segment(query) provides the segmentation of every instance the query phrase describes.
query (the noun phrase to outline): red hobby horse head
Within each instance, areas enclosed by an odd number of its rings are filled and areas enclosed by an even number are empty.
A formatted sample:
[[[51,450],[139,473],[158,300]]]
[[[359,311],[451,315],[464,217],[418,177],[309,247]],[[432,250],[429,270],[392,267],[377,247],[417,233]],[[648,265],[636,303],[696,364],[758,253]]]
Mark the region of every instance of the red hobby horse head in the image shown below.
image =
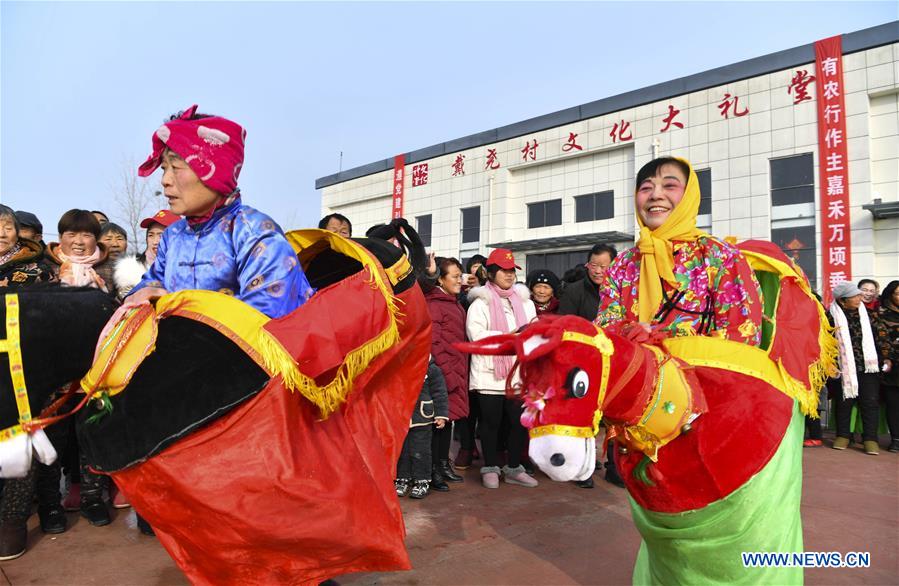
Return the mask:
[[[555,480],[586,479],[592,474],[595,466],[595,437],[602,414],[603,399],[608,387],[610,365],[614,349],[612,341],[599,329],[584,319],[573,316],[543,318],[518,334],[507,334],[489,337],[476,342],[456,345],[463,351],[478,354],[515,356],[521,377],[521,387],[507,390],[524,401],[521,421],[531,435],[529,454],[533,462]]]
[[[477,342],[456,345],[463,351],[478,354],[515,356],[522,382],[518,388],[507,388],[507,393],[523,400],[522,424],[528,429],[531,438],[529,456],[553,480],[583,480],[591,475],[595,466],[595,442],[600,420],[605,417],[612,436],[618,436],[624,445],[639,450],[655,461],[658,448],[677,436],[682,425],[706,409],[693,374],[682,372],[682,364],[668,355],[658,342],[629,323],[604,330],[577,316],[545,317],[518,333],[489,337]],[[664,380],[666,400],[661,399]]]

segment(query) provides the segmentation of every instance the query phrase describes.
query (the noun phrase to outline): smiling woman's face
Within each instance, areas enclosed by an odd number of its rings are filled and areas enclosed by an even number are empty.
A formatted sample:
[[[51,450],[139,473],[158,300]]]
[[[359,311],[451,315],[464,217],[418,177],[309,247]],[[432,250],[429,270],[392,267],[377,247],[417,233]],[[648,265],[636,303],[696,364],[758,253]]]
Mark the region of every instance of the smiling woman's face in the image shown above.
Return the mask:
[[[663,224],[683,198],[687,181],[682,171],[676,164],[665,164],[660,167],[656,176],[647,178],[638,186],[635,198],[635,208],[645,226],[651,230],[655,230]]]

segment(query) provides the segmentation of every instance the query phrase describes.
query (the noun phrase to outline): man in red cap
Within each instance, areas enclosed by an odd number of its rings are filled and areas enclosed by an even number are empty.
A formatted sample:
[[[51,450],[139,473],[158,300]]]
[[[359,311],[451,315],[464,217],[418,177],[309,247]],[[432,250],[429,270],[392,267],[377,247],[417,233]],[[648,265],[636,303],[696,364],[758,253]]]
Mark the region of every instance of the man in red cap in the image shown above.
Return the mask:
[[[143,219],[140,223],[140,227],[146,230],[145,240],[146,248],[144,252],[134,256],[127,256],[118,260],[115,266],[114,278],[120,298],[124,298],[136,284],[140,282],[147,269],[152,265],[155,259],[164,230],[182,218],[168,209],[162,209],[152,216]]]

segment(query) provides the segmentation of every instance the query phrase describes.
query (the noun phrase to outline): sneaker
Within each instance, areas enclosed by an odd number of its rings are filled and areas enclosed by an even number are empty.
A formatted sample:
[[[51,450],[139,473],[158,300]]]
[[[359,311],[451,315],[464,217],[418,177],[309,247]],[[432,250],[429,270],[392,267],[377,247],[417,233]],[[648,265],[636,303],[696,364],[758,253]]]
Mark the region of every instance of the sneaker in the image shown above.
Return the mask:
[[[141,534],[148,536],[155,536],[155,532],[147,521],[142,517],[138,514],[136,514],[136,524],[138,529]]]
[[[417,499],[422,499],[426,497],[429,493],[429,489],[430,481],[426,480],[415,480],[411,489],[410,498]]]
[[[113,481],[109,487],[110,499],[112,506],[117,509],[127,508],[131,506],[126,496],[117,487]]]
[[[456,469],[463,470],[468,469],[471,465],[473,459],[473,455],[471,450],[464,449],[460,449],[457,454],[456,458],[454,460],[454,466]]]
[[[887,449],[887,451],[892,452],[899,452],[899,439],[895,439],[891,441],[890,445]]]
[[[499,485],[500,468],[495,466],[484,467],[480,470],[482,479],[482,483],[485,488],[492,489],[497,489]]]
[[[504,466],[502,470],[505,482],[511,484],[532,488],[538,486],[538,481],[526,473],[524,466],[520,465],[515,468]]]
[[[27,539],[27,524],[26,520],[8,520],[0,524],[0,561],[5,561],[15,559],[23,555],[26,551]]]
[[[869,455],[879,455],[879,445],[877,441],[873,440],[863,441],[863,445],[865,453]]]
[[[625,486],[624,482],[618,472],[616,467],[607,466],[605,472],[604,479],[608,482],[620,488],[624,488]]]
[[[66,496],[63,500],[62,505],[66,512],[74,512],[79,511],[81,507],[80,490],[80,483],[70,483],[67,478],[66,482],[68,489]]]
[[[836,437],[833,443],[832,448],[838,450],[844,450],[849,447],[850,443],[849,438],[841,437]]]
[[[806,439],[803,443],[803,447],[819,447],[823,445],[823,444],[822,440],[812,439]]]
[[[395,481],[395,487],[396,493],[398,497],[404,497],[408,495],[410,491],[410,485],[411,479],[403,478],[396,478]]]

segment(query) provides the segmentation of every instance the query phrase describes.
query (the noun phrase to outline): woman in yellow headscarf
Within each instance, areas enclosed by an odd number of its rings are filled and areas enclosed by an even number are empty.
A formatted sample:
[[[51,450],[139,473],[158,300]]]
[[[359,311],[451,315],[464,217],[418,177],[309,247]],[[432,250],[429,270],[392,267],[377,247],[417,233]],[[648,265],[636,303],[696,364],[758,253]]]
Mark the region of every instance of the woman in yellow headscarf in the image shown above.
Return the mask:
[[[737,248],[698,229],[696,223],[700,201],[700,191],[696,174],[685,159],[664,157],[648,162],[636,175],[635,210],[640,229],[640,237],[637,246],[619,254],[606,273],[604,284],[600,288],[600,305],[596,324],[603,326],[624,322],[644,324],[643,328],[672,337],[690,335],[718,336],[756,346],[760,343],[762,312],[758,283],[751,268]]]

